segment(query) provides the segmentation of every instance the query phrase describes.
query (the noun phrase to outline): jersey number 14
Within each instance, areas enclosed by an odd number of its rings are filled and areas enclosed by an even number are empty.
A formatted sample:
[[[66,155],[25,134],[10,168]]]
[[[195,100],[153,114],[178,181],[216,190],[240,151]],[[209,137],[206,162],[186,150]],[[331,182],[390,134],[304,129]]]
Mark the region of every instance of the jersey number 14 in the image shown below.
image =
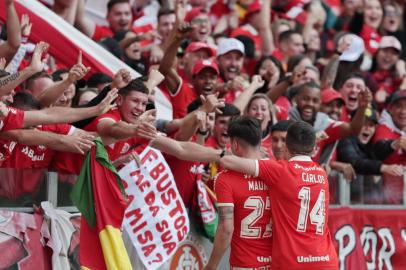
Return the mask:
[[[325,222],[325,190],[321,189],[318,197],[310,213],[310,223],[316,226],[316,234],[323,235],[323,231]],[[309,207],[311,195],[309,187],[303,187],[299,192],[298,197],[301,201],[301,206],[298,219],[297,227],[297,231],[302,232],[306,232],[306,227],[309,214]]]

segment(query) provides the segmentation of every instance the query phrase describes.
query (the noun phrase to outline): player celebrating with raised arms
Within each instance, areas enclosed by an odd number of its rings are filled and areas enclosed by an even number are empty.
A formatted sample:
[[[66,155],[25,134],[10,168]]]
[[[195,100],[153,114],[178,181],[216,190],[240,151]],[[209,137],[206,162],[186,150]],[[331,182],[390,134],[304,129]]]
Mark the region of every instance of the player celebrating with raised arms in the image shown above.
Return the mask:
[[[217,197],[217,203],[219,215],[219,223],[214,242],[213,250],[209,261],[205,269],[206,270],[216,269],[225,251],[231,242],[231,250],[230,261],[231,269],[270,269],[272,246],[271,214],[269,192],[268,187],[260,180],[248,175],[228,170],[220,173],[215,182],[215,190]],[[231,122],[228,128],[228,134],[230,138],[231,148],[235,155],[247,158],[256,159],[261,159],[261,153],[260,149],[261,141],[261,126],[259,121],[254,118],[242,116]]]

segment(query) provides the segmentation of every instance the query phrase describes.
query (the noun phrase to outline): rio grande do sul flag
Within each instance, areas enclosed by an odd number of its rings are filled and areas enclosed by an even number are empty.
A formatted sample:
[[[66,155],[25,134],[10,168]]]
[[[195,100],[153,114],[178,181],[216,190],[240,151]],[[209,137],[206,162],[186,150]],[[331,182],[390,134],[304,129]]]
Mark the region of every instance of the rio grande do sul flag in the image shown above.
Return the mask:
[[[127,203],[120,177],[118,175],[116,170],[109,160],[108,155],[100,139],[97,139],[94,146],[87,155],[82,167],[80,174],[71,194],[72,200],[82,214],[80,240],[80,248],[79,255],[82,269],[95,269],[99,270],[104,269],[132,269],[128,255],[124,245],[120,230],[124,215]]]

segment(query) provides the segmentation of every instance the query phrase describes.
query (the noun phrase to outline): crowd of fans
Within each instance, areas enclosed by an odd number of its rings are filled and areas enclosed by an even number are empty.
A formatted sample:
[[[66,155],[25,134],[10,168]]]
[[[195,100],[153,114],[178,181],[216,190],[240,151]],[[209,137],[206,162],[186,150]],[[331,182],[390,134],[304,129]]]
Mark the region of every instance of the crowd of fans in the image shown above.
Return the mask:
[[[275,0],[183,1],[153,0],[110,0],[107,5],[107,26],[98,25],[85,15],[85,0],[55,0],[53,5],[43,1],[52,10],[143,76],[137,79],[131,78],[128,71],[122,69],[112,77],[84,66],[79,51],[76,65],[69,67],[60,66],[58,60],[47,52],[47,39],[37,44],[30,43],[30,32],[35,28],[28,15],[18,16],[12,0],[5,0],[8,20],[1,25],[0,45],[1,145],[0,167],[5,168],[28,169],[46,169],[73,174],[79,174],[83,155],[93,144],[94,136],[102,136],[114,165],[118,168],[136,156],[156,129],[179,141],[191,141],[218,149],[229,149],[228,125],[234,116],[242,114],[256,118],[260,123],[263,135],[261,151],[263,158],[285,159],[285,133],[290,123],[301,120],[312,124],[318,135],[313,158],[327,169],[342,173],[347,181],[352,181],[354,201],[358,200],[363,189],[363,201],[369,203],[400,203],[402,199],[404,166],[406,162],[406,74],[405,49],[406,43],[404,1],[354,0]],[[166,159],[172,170],[182,197],[187,207],[192,207],[195,190],[196,167],[203,167],[202,178],[210,187],[221,167],[216,163],[199,164],[168,155]],[[154,86],[159,87],[173,106],[173,121],[155,120]],[[335,176],[331,173],[332,200],[335,201]],[[157,70],[165,77],[161,83]],[[36,184],[27,184],[35,190]]]

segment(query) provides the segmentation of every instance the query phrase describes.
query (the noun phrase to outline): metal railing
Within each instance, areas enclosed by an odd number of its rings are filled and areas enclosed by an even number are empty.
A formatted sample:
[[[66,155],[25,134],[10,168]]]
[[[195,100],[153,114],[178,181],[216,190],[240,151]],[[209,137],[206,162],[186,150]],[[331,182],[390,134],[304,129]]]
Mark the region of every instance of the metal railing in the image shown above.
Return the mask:
[[[58,208],[70,212],[77,212],[77,208],[75,208],[70,200],[70,193],[77,176],[59,174],[55,172],[49,172],[45,170],[30,170],[0,169],[0,210],[6,210],[28,212],[34,212],[33,204],[39,206],[41,201],[48,201]],[[345,180],[343,174],[332,172],[329,177],[331,187],[330,192],[331,196],[335,197],[335,200],[330,202],[330,208],[338,208],[344,206],[348,206],[353,208],[376,209],[406,209],[406,176],[401,178],[402,190],[395,189],[398,197],[401,197],[398,203],[392,204],[385,202],[385,204],[375,202],[380,200],[371,199],[371,190],[365,190],[366,184],[373,182],[378,183],[382,183],[384,179],[373,178],[360,175],[351,182]],[[378,195],[385,192],[378,190]],[[27,183],[28,188],[24,188],[25,183]],[[377,189],[382,186],[376,185]]]

